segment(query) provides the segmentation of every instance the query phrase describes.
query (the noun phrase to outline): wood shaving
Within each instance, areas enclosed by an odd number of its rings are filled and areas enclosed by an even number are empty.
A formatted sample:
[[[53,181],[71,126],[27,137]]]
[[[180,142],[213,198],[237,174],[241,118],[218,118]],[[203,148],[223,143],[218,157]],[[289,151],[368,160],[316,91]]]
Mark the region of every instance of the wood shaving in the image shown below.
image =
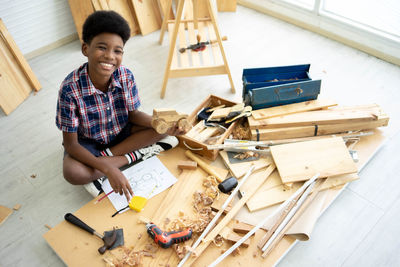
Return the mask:
[[[48,229],[49,229],[49,230],[53,228],[47,224],[43,225]]]
[[[138,233],[137,239],[140,240],[142,238],[142,234],[140,233]]]
[[[183,259],[188,252],[193,252],[193,251],[190,246],[186,245],[184,245],[181,243],[179,244],[174,244],[172,247],[175,251],[176,252],[179,259]]]
[[[18,211],[21,207],[23,205],[19,204],[16,204],[13,208],[13,210]]]
[[[241,119],[237,125],[233,130],[232,133],[232,137],[233,139],[244,140],[250,140],[251,138],[251,132],[247,122],[247,120],[245,120]]]
[[[30,177],[34,179],[35,178],[38,176],[36,174],[32,174]]]

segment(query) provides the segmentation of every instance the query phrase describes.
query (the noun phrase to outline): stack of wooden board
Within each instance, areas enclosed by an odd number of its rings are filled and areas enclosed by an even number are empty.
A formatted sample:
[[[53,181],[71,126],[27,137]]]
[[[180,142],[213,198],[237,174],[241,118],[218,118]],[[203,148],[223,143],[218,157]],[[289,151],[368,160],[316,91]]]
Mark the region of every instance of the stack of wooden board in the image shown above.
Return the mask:
[[[147,1],[136,0],[68,0],[74,21],[80,40],[82,40],[82,27],[84,22],[89,15],[95,11],[104,10],[114,10],[126,19],[131,29],[131,37],[141,32],[142,36],[160,29],[162,23],[160,9],[157,0],[145,0]]]
[[[388,125],[389,118],[377,104],[341,107],[335,106],[334,102],[328,101],[315,100],[305,102],[253,111],[252,116],[248,118],[251,135],[251,140],[271,140],[314,136],[341,133],[352,131],[366,130]]]

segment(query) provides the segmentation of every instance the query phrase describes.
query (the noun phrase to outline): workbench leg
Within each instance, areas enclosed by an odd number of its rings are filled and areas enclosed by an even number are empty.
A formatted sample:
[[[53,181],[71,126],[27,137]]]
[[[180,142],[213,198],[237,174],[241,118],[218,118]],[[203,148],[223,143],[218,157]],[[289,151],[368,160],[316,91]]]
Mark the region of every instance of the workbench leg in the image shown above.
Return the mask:
[[[169,0],[167,6],[165,11],[164,9],[164,17],[162,23],[160,35],[159,44],[162,45],[164,34],[166,30],[169,18],[170,11],[172,6],[172,0]]]
[[[183,11],[183,8],[185,0],[179,0],[178,4],[177,9],[176,17],[173,32],[170,41],[170,46],[167,63],[161,92],[161,98],[164,98],[165,96],[166,87],[169,76],[172,60],[174,53],[179,26],[180,24]],[[169,4],[172,3],[171,0]]]
[[[212,7],[211,0],[207,0],[207,4],[210,16],[214,29],[217,39],[223,59],[226,72],[228,76],[231,86],[231,92],[234,93],[236,92],[233,81],[230,71],[229,67],[224,50],[222,43],[221,37],[216,20],[216,17],[214,11]]]

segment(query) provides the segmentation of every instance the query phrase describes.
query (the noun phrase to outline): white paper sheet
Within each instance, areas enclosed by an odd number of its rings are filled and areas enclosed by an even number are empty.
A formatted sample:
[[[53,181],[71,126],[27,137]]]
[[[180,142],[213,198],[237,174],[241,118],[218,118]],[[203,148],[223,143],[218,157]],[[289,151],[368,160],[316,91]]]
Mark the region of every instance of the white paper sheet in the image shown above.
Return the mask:
[[[177,180],[162,163],[156,156],[154,156],[130,167],[122,172],[128,180],[135,195],[144,197],[149,199],[165,190],[174,184]],[[128,205],[128,203],[125,196],[113,192],[108,197],[116,210],[120,210]],[[106,194],[113,190],[108,179],[102,185],[103,190]]]

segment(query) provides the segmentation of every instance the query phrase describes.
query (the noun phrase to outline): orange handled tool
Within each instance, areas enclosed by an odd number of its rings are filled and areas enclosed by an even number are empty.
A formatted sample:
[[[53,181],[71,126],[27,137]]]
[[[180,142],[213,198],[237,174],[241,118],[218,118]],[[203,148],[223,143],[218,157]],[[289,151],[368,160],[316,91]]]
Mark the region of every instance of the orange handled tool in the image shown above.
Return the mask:
[[[154,241],[163,248],[168,248],[173,244],[183,242],[191,238],[192,234],[192,230],[191,229],[187,229],[182,231],[178,231],[164,232],[153,223],[148,223],[146,224],[147,232]]]

